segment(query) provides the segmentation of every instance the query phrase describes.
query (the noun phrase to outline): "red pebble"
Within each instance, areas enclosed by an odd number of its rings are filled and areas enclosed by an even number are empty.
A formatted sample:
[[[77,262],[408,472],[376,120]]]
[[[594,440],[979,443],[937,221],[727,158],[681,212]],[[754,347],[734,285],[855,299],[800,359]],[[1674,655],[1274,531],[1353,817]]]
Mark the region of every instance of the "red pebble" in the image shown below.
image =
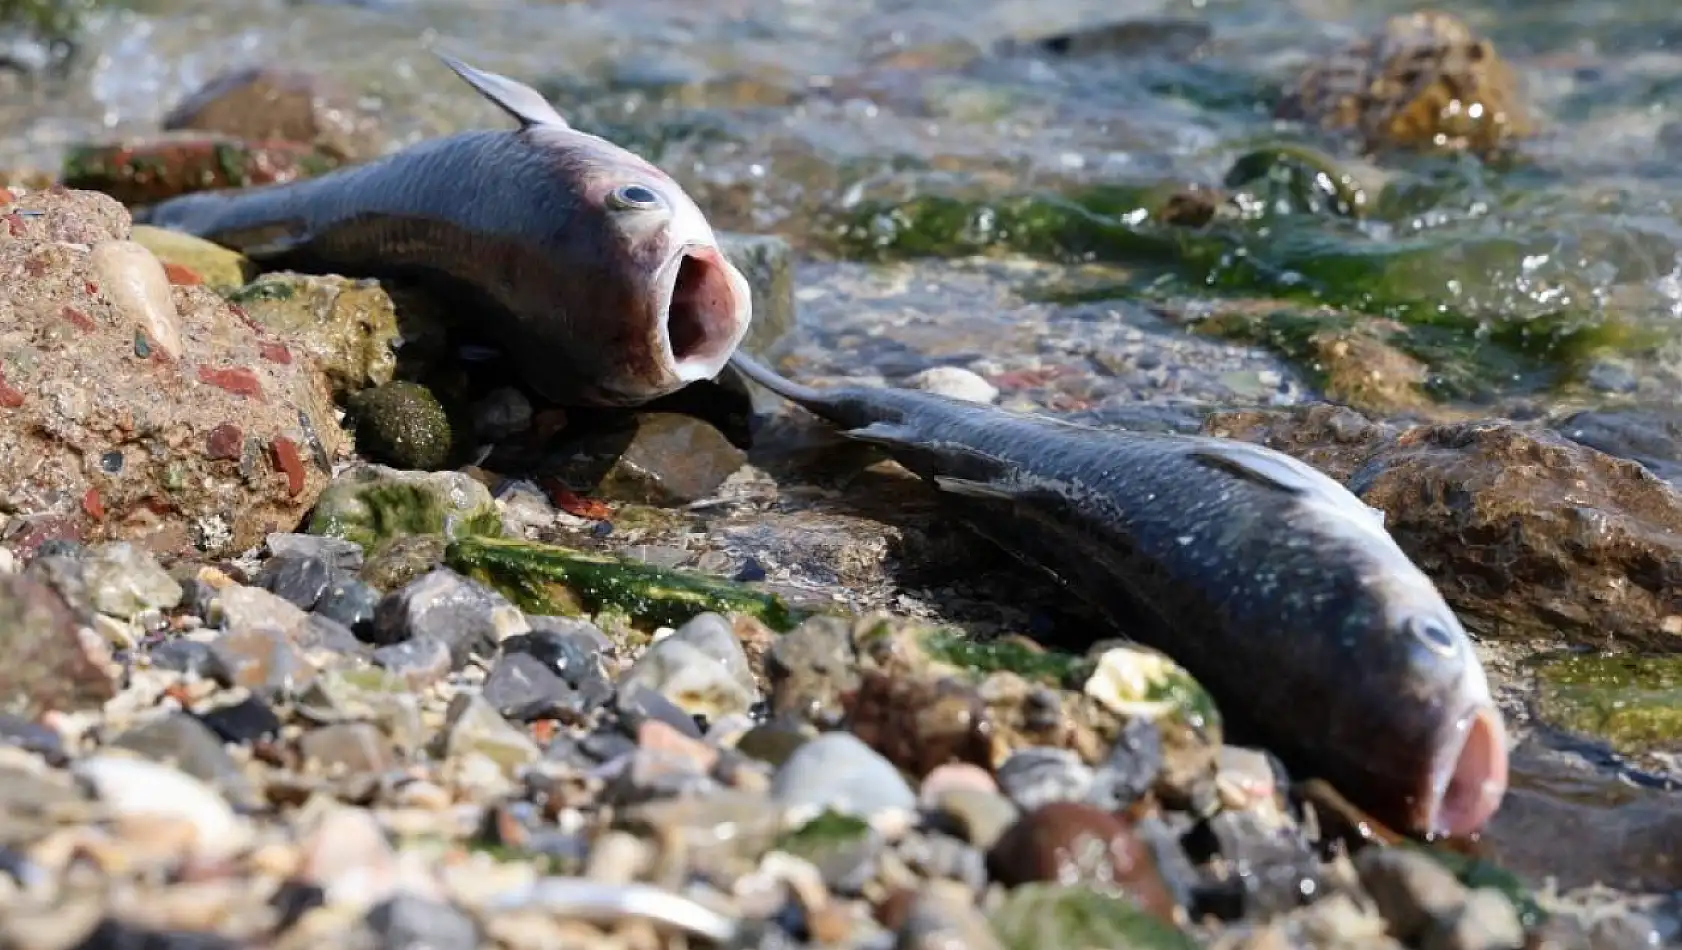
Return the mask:
[[[612,511],[606,503],[599,500],[583,497],[552,480],[547,480],[542,484],[551,501],[560,509],[575,516],[595,520],[606,520],[611,517]]]
[[[61,315],[69,322],[86,332],[93,332],[97,327],[95,321],[82,311],[75,307],[66,305],[61,311]]]
[[[258,379],[252,370],[245,368],[233,368],[219,369],[201,365],[198,370],[198,378],[200,382],[217,387],[234,394],[261,398],[262,393]]]
[[[89,488],[84,494],[81,501],[83,510],[91,517],[97,520],[103,520],[105,516],[105,510],[98,488]]]
[[[8,188],[0,187],[0,205],[9,204],[15,200],[15,195]]]
[[[243,440],[243,433],[239,427],[230,423],[224,423],[212,429],[207,435],[206,444],[207,455],[212,459],[238,459],[241,455]]]
[[[13,387],[6,381],[3,371],[0,371],[0,408],[17,408],[22,406],[25,400],[23,393]]]
[[[276,467],[286,475],[288,484],[288,495],[296,497],[302,490],[305,483],[305,469],[296,444],[287,437],[275,437],[271,444],[272,454]]]
[[[183,265],[171,262],[164,262],[164,269],[169,282],[174,285],[199,285],[203,283],[203,279],[193,270]]]
[[[91,296],[96,296],[101,292],[98,284],[90,280],[84,280],[84,290]]]
[[[268,361],[281,364],[290,364],[292,360],[289,350],[282,343],[266,342],[259,345],[259,351],[261,356]]]

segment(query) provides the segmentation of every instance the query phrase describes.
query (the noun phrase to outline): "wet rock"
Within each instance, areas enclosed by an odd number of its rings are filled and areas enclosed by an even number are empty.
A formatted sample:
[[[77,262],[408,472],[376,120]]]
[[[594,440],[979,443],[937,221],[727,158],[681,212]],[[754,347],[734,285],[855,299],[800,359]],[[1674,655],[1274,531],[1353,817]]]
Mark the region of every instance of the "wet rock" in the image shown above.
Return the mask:
[[[1213,32],[1211,25],[1202,20],[1181,17],[1161,16],[1129,18],[1116,22],[1103,22],[1036,36],[1030,39],[1012,38],[999,44],[1001,53],[1033,49],[1064,57],[1077,58],[1097,55],[1112,56],[1162,56],[1174,59],[1185,59],[1209,41]]]
[[[230,554],[251,547],[278,525],[296,524],[326,482],[326,469],[347,447],[322,376],[305,361],[280,360],[289,339],[259,332],[206,287],[161,285],[142,272],[160,265],[143,247],[116,253],[129,228],[120,208],[103,196],[64,189],[23,195],[17,203],[39,216],[20,217],[0,246],[0,271],[34,275],[9,287],[3,344],[9,357],[0,374],[0,483],[8,486],[8,506],[27,515],[69,518],[82,540],[130,540],[157,551],[197,550],[213,555]],[[179,359],[168,355],[179,340]]]
[[[792,249],[785,239],[776,236],[720,231],[716,234],[720,248],[727,259],[741,271],[751,290],[753,321],[741,345],[750,353],[761,354],[771,352],[795,326],[795,299],[793,279]]]
[[[446,466],[457,446],[453,426],[443,407],[426,387],[416,383],[401,380],[381,384],[357,393],[350,399],[349,406],[356,419],[355,436],[359,450],[375,462],[407,470],[434,470]]]
[[[163,569],[148,552],[126,541],[93,546],[80,562],[83,582],[89,606],[102,613],[129,620],[148,610],[171,610],[181,602],[183,592],[180,584]]]
[[[198,640],[174,639],[156,645],[149,651],[148,658],[154,668],[179,672],[197,677],[214,677],[221,664],[210,644]]]
[[[1405,942],[1412,942],[1434,925],[1450,922],[1459,915],[1467,900],[1467,889],[1450,871],[1428,856],[1411,848],[1367,848],[1354,857],[1363,885],[1388,923],[1390,931],[1396,938]]]
[[[382,600],[377,610],[373,628],[376,643],[396,643],[412,639],[432,639],[447,646],[456,666],[464,665],[472,653],[491,657],[506,638],[529,631],[530,627],[522,613],[499,594],[446,568],[439,568],[419,578]]]
[[[631,680],[620,684],[613,697],[615,710],[618,714],[623,727],[637,731],[648,720],[657,720],[675,729],[683,735],[698,739],[702,737],[702,733],[693,716],[647,683]]]
[[[966,401],[987,404],[993,403],[999,397],[999,390],[980,375],[960,367],[940,366],[918,372],[906,380],[905,385],[909,388],[917,389]]]
[[[997,793],[973,789],[950,789],[940,793],[931,804],[932,810],[969,843],[984,850],[991,849],[1007,830],[1015,824],[1021,813],[1011,800]]]
[[[456,757],[475,752],[489,759],[511,777],[517,768],[541,758],[541,751],[527,735],[504,719],[482,696],[471,693],[460,693],[451,701],[446,716],[446,722],[438,741],[440,754]]]
[[[1423,11],[1389,18],[1381,32],[1314,63],[1286,93],[1276,112],[1280,117],[1306,120],[1326,129],[1353,131],[1367,149],[1465,150],[1481,155],[1499,151],[1530,132],[1530,122],[1517,79],[1487,38],[1476,36],[1464,22],[1445,12]]]
[[[1613,749],[1630,756],[1675,745],[1682,737],[1682,657],[1668,656],[1572,655],[1548,660],[1536,668],[1535,716],[1550,726],[1606,741]]]
[[[327,592],[331,578],[330,568],[325,561],[310,555],[288,555],[275,556],[266,562],[256,578],[256,584],[303,610],[313,609]]]
[[[770,792],[784,808],[828,808],[842,813],[866,816],[893,809],[912,810],[916,805],[916,794],[891,763],[851,733],[827,732],[807,742],[794,752],[775,774]]]
[[[324,174],[342,163],[310,145],[280,141],[244,142],[228,135],[184,130],[85,144],[67,150],[60,178],[65,187],[101,192],[129,206],[148,205],[191,192],[289,182]]]
[[[402,336],[400,320],[390,294],[375,281],[274,271],[230,294],[228,298],[242,308],[257,324],[295,339],[300,350],[320,366],[335,396],[343,399],[365,387],[391,382],[397,366],[396,348]],[[415,319],[405,311],[403,323]]]
[[[409,472],[364,463],[339,474],[323,491],[310,521],[309,532],[343,538],[372,551],[382,542],[401,535],[444,535],[501,530],[494,502],[486,486],[461,472]]]
[[[1432,401],[1422,388],[1429,374],[1429,367],[1370,332],[1351,330],[1332,330],[1314,334],[1308,341],[1309,355],[1323,379],[1322,387],[1327,400],[1365,412],[1393,415],[1428,408]]]
[[[1029,811],[1054,802],[1083,800],[1093,782],[1093,773],[1075,753],[1062,749],[1026,748],[1014,751],[998,768],[997,777],[1001,790],[1020,808]]]
[[[1294,828],[1264,821],[1256,813],[1244,811],[1225,811],[1209,819],[1209,825],[1227,867],[1231,868],[1245,896],[1245,908],[1248,915],[1264,919],[1292,910],[1322,890],[1317,857],[1310,845]]]
[[[557,477],[572,491],[594,497],[662,506],[680,505],[709,497],[746,461],[746,455],[709,424],[693,416],[659,412],[638,414],[629,427],[593,434],[569,446],[565,455],[557,459]]]
[[[1174,921],[1175,903],[1156,868],[1153,856],[1123,819],[1083,804],[1058,801],[1026,812],[988,851],[988,864],[993,877],[1011,887],[1031,882],[1085,883],[1119,888],[1146,910],[1169,922]]]
[[[192,283],[187,274],[214,290],[225,293],[245,285],[256,273],[255,265],[238,252],[206,240],[177,231],[138,224],[132,227],[131,239],[154,254],[163,264],[165,268],[181,276],[186,283]]]
[[[504,654],[526,653],[536,658],[574,690],[579,709],[592,709],[602,704],[612,695],[614,687],[603,666],[602,658],[612,644],[601,631],[587,621],[568,618],[527,616],[532,628],[528,633],[511,637],[503,642]]]
[[[281,141],[310,144],[340,160],[366,160],[379,154],[383,137],[374,119],[360,110],[349,92],[312,73],[274,66],[239,67],[217,75],[176,105],[162,120],[162,129],[221,133],[246,141]]]
[[[1562,636],[1584,645],[1669,651],[1682,641],[1682,586],[1682,497],[1641,465],[1606,455],[1534,425],[1492,421],[1395,429],[1353,422],[1345,413],[1310,410],[1275,414],[1216,413],[1206,421],[1206,431],[1263,443],[1298,457],[1340,479],[1365,502],[1386,512],[1386,527],[1476,633],[1499,637]]]
[[[1673,486],[1682,486],[1682,414],[1667,406],[1633,406],[1584,411],[1572,414],[1553,424],[1554,429],[1569,439],[1610,455],[1636,461]]]
[[[60,595],[40,582],[18,575],[0,576],[0,650],[8,659],[0,668],[0,712],[31,718],[51,710],[68,711],[96,706],[112,698],[117,693],[113,672],[106,669],[109,658],[96,638],[83,636],[73,614]]]
[[[484,698],[506,718],[519,723],[569,713],[576,708],[577,700],[570,686],[548,665],[532,654],[521,652],[505,652],[492,668],[482,687]]]

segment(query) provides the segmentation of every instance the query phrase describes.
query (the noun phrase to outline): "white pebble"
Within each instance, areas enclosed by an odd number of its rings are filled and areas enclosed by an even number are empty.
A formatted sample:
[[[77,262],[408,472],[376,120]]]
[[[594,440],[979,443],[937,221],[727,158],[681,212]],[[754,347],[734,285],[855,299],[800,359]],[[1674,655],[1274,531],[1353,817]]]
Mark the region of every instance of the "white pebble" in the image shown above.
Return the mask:
[[[906,381],[909,387],[961,400],[990,405],[999,397],[999,390],[978,374],[959,367],[939,366],[920,371]]]
[[[98,798],[115,812],[125,817],[142,817],[190,823],[194,827],[198,855],[211,860],[229,856],[243,848],[250,839],[250,830],[222,796],[204,782],[174,768],[148,760],[117,754],[102,754],[74,762],[71,773],[91,787]]]
[[[180,359],[183,347],[177,324],[178,314],[169,280],[163,265],[151,251],[137,242],[126,240],[114,240],[97,243],[90,253],[90,262],[101,291],[124,317],[146,330],[153,343],[158,346],[172,359]]]

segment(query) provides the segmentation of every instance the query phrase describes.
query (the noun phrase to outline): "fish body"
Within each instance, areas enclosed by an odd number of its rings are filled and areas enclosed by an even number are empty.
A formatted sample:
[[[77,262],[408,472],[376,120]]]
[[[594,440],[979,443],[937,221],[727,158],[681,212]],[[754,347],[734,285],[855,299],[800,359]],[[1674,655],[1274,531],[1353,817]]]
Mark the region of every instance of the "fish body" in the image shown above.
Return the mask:
[[[943,492],[969,527],[1025,561],[1051,573],[1130,635],[1169,654],[1203,684],[1222,707],[1297,772],[1326,779],[1379,819],[1418,834],[1468,834],[1484,826],[1504,796],[1508,772],[1506,730],[1467,634],[1432,582],[1401,551],[1382,524],[1382,515],[1326,475],[1289,456],[1251,443],[1200,436],[1110,431],[904,389],[853,387],[820,390],[794,384],[739,352],[731,361],[744,375],[883,451]]]
[[[750,288],[741,272],[725,258],[702,211],[675,181],[644,159],[604,139],[573,129],[534,89],[441,55],[458,75],[520,122],[516,130],[467,132],[421,143],[380,159],[298,182],[177,197],[136,215],[137,220],[194,235],[237,250],[267,267],[359,277],[409,277],[441,291],[456,317],[504,350],[527,383],[547,397],[566,404],[629,405],[645,402],[718,373],[748,330],[752,315]]]

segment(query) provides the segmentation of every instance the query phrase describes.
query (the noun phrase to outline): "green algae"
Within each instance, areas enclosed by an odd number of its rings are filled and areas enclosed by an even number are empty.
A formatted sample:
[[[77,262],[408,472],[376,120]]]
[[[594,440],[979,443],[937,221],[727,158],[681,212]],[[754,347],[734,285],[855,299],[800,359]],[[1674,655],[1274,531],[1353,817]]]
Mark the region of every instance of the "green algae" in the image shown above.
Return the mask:
[[[349,399],[349,408],[356,419],[355,436],[359,451],[376,461],[406,470],[435,470],[447,464],[456,445],[456,428],[443,406],[427,387],[410,381],[393,381],[357,393]]]
[[[1192,950],[1199,945],[1183,932],[1142,909],[1128,898],[1106,894],[1085,886],[1044,883],[1031,883],[1012,889],[998,907],[989,914],[989,920],[1002,945],[1009,950],[1082,950],[1094,947],[1126,947],[1135,950]]]
[[[738,613],[752,616],[779,632],[787,632],[802,616],[777,596],[753,590],[745,585],[694,572],[665,569],[637,561],[553,545],[481,536],[456,537],[446,550],[445,561],[450,567],[501,592],[527,613],[570,616],[617,611],[644,625],[679,626],[703,612]]]
[[[457,472],[417,473],[399,471],[375,465],[367,465],[333,481],[318,499],[307,530],[311,533],[346,538],[371,551],[393,538],[409,536],[501,536],[503,524],[486,487]]]
[[[1429,856],[1451,872],[1465,886],[1476,889],[1487,888],[1499,892],[1512,903],[1522,924],[1528,929],[1539,926],[1546,921],[1548,914],[1535,899],[1532,890],[1515,874],[1489,860],[1414,841],[1405,841],[1396,845],[1419,851]]]
[[[1556,727],[1604,740],[1624,754],[1639,754],[1659,747],[1682,748],[1682,656],[1576,655],[1546,661],[1537,667],[1537,711],[1540,717]]]
[[[932,628],[920,633],[918,643],[931,659],[983,675],[995,672],[1010,672],[1027,679],[1055,686],[1077,684],[1091,668],[1092,662],[1073,654],[1037,648],[1033,645],[1012,639],[978,641],[957,630],[946,628]]]

